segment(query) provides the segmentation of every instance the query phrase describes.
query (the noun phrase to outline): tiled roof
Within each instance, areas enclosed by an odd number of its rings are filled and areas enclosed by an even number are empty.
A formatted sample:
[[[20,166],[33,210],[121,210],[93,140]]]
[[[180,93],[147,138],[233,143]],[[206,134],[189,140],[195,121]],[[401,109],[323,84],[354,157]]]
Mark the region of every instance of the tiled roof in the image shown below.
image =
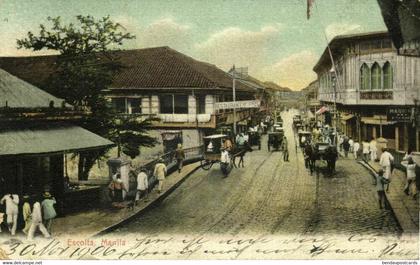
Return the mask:
[[[232,89],[232,79],[228,73],[211,64],[199,61],[167,47],[152,48],[131,50],[115,51],[113,54],[117,56],[124,67],[120,72],[115,75],[110,89],[133,89],[168,88],[199,88],[212,89],[216,88],[227,89]],[[54,66],[57,55],[51,55],[47,56],[25,57],[0,57],[0,67],[24,80],[41,87],[50,74],[54,74]],[[240,91],[255,91],[252,87],[242,83],[237,84],[236,88]]]

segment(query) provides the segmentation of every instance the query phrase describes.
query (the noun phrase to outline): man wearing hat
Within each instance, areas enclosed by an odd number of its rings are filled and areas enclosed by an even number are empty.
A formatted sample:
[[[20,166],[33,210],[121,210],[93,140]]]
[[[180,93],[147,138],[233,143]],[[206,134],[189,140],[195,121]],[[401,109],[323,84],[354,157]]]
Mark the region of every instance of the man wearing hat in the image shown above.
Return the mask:
[[[135,203],[137,204],[141,197],[144,197],[145,202],[147,202],[147,195],[149,186],[148,182],[148,178],[146,170],[143,166],[140,170],[139,174],[137,176],[137,191],[135,199]]]
[[[17,226],[17,221],[19,212],[18,208],[19,202],[19,196],[16,194],[9,194],[11,193],[7,194],[0,200],[0,204],[6,204],[6,208],[7,222],[9,230],[10,231],[12,236],[14,236],[16,232]]]
[[[222,147],[221,149],[220,147],[221,153],[221,157],[220,162],[221,170],[225,179],[228,176],[229,172],[228,165],[229,167],[230,162],[230,158],[228,150],[226,148]]]
[[[384,185],[388,183],[388,181],[385,177],[384,179],[384,171],[385,170],[381,169],[377,172],[379,173],[375,175],[376,183],[376,188],[378,196],[379,207],[380,209],[384,208],[381,206],[384,204],[385,209],[389,209],[389,206],[385,196]]]
[[[157,179],[159,181],[158,188],[158,193],[162,193],[161,192],[163,188],[163,183],[165,179],[165,177],[167,173],[167,168],[162,158],[160,158],[155,166],[154,171],[154,175]]]
[[[51,228],[53,220],[56,216],[57,215],[55,210],[54,208],[54,204],[56,204],[56,201],[54,197],[53,198],[49,192],[45,192],[43,196],[44,196],[44,199],[41,204],[43,213],[44,224],[50,234],[51,234]]]

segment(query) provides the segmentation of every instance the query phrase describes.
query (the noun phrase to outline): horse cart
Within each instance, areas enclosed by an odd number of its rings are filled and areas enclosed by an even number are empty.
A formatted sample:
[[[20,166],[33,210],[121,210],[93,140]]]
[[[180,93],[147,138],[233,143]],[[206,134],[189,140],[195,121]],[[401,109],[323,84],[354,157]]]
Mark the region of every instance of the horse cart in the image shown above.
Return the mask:
[[[221,155],[221,149],[223,145],[223,141],[228,138],[228,136],[224,134],[214,134],[216,135],[212,135],[204,137],[204,143],[205,149],[203,153],[203,159],[199,162],[201,163],[201,167],[205,170],[209,170],[215,163],[220,163]]]
[[[259,132],[257,131],[250,131],[248,132],[249,140],[249,144],[251,147],[254,146],[258,146],[258,149],[261,150],[261,136]]]
[[[310,143],[311,141],[312,133],[307,131],[300,130],[299,132],[298,130],[298,135],[299,145],[302,149],[306,144],[307,142]]]
[[[282,143],[284,134],[283,131],[274,131],[268,133],[268,151],[274,150],[279,151]]]

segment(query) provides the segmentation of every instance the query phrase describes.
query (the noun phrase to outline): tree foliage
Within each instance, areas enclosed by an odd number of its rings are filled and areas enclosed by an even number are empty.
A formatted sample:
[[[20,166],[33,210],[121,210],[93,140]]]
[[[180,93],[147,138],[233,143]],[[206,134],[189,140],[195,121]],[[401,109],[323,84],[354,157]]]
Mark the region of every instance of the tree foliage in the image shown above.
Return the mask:
[[[91,114],[79,122],[81,126],[95,133],[119,143],[125,153],[131,157],[138,155],[140,146],[152,146],[156,143],[155,139],[147,135],[146,126],[150,125],[151,120],[138,121],[128,117],[120,117],[112,108],[103,93],[112,84],[113,76],[124,67],[119,61],[116,51],[125,41],[135,37],[131,34],[120,31],[121,25],[112,21],[109,16],[97,19],[91,16],[78,15],[76,19],[77,23],[64,24],[60,17],[47,18],[52,25],[48,28],[41,24],[39,34],[28,32],[27,37],[17,41],[18,48],[30,49],[34,51],[49,50],[57,53],[53,74],[49,77],[45,87],[49,92],[64,99],[78,109],[88,110]],[[79,163],[79,179],[87,179],[88,174],[96,159],[105,154],[107,150],[100,152],[81,153]]]

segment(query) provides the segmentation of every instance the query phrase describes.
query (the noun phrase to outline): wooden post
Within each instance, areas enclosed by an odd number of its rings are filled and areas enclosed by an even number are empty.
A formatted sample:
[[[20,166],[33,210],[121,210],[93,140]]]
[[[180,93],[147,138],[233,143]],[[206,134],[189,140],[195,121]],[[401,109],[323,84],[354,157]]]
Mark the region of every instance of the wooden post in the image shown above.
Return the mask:
[[[399,129],[397,125],[395,127],[395,149],[398,150],[399,150]]]
[[[404,123],[404,128],[403,147],[404,151],[407,151],[409,146],[409,142],[408,144],[409,138],[408,127],[408,123]]]

